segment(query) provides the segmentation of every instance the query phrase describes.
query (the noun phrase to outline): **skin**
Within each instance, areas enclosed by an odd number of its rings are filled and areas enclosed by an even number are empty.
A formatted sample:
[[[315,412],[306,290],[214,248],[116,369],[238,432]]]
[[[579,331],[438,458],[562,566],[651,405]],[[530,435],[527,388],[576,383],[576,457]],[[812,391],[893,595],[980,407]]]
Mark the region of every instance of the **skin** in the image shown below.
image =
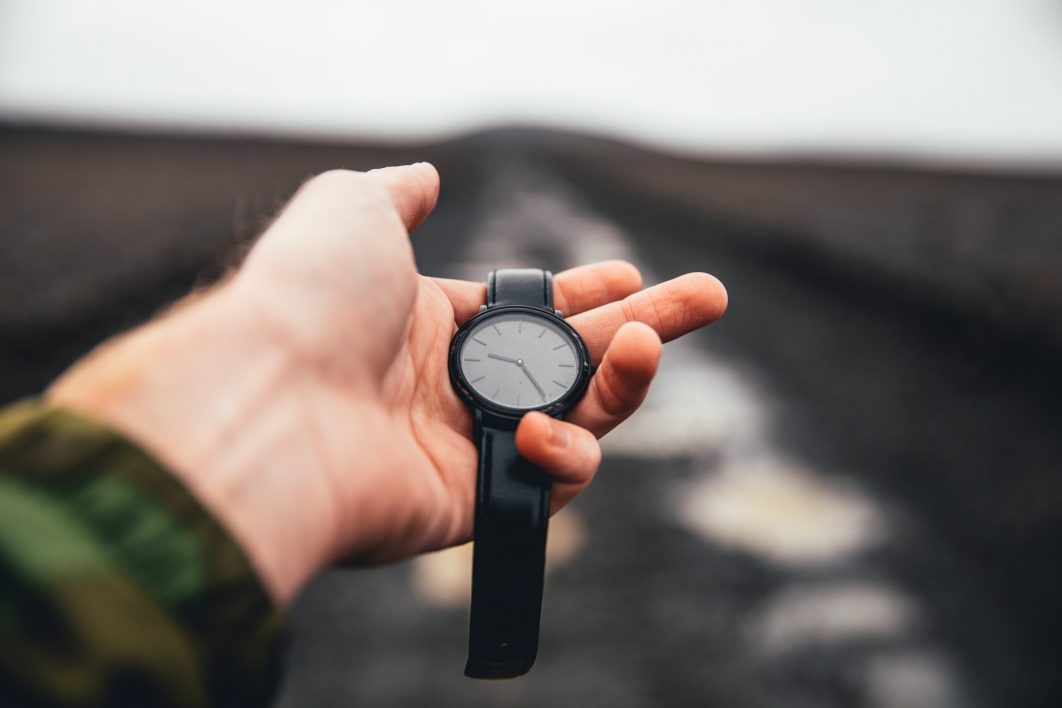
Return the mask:
[[[278,603],[285,604],[317,573],[332,563],[377,564],[469,541],[472,531],[477,461],[469,412],[453,392],[446,372],[448,344],[454,330],[485,302],[485,284],[425,277],[417,273],[408,234],[432,212],[439,194],[439,177],[433,166],[423,163],[362,173],[334,170],[307,181],[255,246],[240,269],[216,288],[187,300],[156,320],[102,345],[53,384],[45,396],[51,402],[108,423],[153,453],[215,514],[244,548]],[[705,273],[689,274],[644,290],[637,270],[628,263],[613,261],[579,267],[555,275],[555,303],[585,340],[599,369],[584,398],[562,423],[539,413],[526,414],[516,434],[518,450],[554,476],[553,512],[564,506],[590,483],[602,457],[596,440],[638,409],[656,371],[663,342],[705,325],[722,316],[728,299],[720,282]]]

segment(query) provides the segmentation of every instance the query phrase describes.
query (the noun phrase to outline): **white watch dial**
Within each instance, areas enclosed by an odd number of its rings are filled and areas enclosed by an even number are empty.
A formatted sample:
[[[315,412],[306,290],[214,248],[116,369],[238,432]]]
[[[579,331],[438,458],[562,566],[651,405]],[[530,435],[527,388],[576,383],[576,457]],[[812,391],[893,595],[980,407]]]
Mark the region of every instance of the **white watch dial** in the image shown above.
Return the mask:
[[[468,384],[483,397],[500,406],[522,409],[538,408],[558,400],[574,387],[578,380],[579,362],[576,347],[569,333],[548,319],[518,312],[510,312],[487,318],[473,329],[464,339],[459,354],[460,367]]]

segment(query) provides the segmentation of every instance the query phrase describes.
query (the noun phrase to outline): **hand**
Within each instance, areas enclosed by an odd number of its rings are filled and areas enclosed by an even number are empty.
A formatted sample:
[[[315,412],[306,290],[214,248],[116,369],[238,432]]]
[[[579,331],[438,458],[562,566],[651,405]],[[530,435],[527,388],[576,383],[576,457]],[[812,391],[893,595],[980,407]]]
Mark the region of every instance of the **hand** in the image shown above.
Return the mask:
[[[304,185],[231,278],[158,320],[106,344],[58,380],[47,394],[51,401],[105,421],[137,441],[167,465],[236,536],[279,601],[287,602],[311,576],[338,558],[373,564],[467,541],[471,537],[477,464],[470,414],[453,391],[447,375],[448,343],[455,329],[485,302],[485,284],[418,276],[407,234],[429,215],[438,197],[438,174],[428,164],[357,173],[338,171],[323,174]],[[726,308],[726,292],[712,276],[693,273],[643,291],[639,274],[630,264],[608,261],[556,274],[555,301],[587,343],[598,370],[584,398],[563,423],[538,413],[526,414],[516,434],[518,450],[554,475],[553,510],[561,508],[590,482],[601,459],[596,440],[639,407],[656,369],[662,342],[714,321]]]

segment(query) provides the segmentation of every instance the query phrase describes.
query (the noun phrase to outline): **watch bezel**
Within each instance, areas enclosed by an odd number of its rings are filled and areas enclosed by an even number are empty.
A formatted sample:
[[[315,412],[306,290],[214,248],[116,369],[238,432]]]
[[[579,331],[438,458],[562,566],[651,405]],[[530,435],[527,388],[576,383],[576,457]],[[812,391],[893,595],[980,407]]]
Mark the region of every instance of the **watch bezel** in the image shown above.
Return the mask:
[[[451,339],[448,357],[449,375],[454,388],[465,403],[475,408],[503,417],[518,420],[528,412],[537,411],[552,415],[564,413],[576,404],[584,395],[592,376],[592,368],[588,348],[579,333],[564,320],[553,312],[540,307],[521,305],[504,305],[489,307],[475,315],[459,327]],[[519,313],[541,318],[555,325],[568,334],[573,342],[577,358],[578,375],[574,384],[562,397],[537,407],[515,408],[495,403],[476,391],[468,381],[461,369],[459,358],[462,343],[474,328],[484,321],[510,313]]]

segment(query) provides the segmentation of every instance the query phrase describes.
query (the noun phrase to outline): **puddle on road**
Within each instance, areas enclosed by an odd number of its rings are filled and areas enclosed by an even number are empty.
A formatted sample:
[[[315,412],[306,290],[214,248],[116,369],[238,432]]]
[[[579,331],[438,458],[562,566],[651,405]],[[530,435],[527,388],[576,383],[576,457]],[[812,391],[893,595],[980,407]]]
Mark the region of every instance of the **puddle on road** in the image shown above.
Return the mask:
[[[898,590],[884,585],[862,581],[827,582],[790,586],[770,599],[751,625],[751,642],[765,652],[776,654],[803,649],[810,645],[827,645],[856,641],[897,639],[911,627],[917,613],[912,605]]]
[[[772,562],[794,566],[837,563],[850,559],[878,543],[884,537],[884,524],[874,505],[862,494],[834,483],[793,463],[766,456],[728,461],[721,471],[709,474],[684,491],[678,505],[679,517],[690,530],[707,541],[753,554]]]

